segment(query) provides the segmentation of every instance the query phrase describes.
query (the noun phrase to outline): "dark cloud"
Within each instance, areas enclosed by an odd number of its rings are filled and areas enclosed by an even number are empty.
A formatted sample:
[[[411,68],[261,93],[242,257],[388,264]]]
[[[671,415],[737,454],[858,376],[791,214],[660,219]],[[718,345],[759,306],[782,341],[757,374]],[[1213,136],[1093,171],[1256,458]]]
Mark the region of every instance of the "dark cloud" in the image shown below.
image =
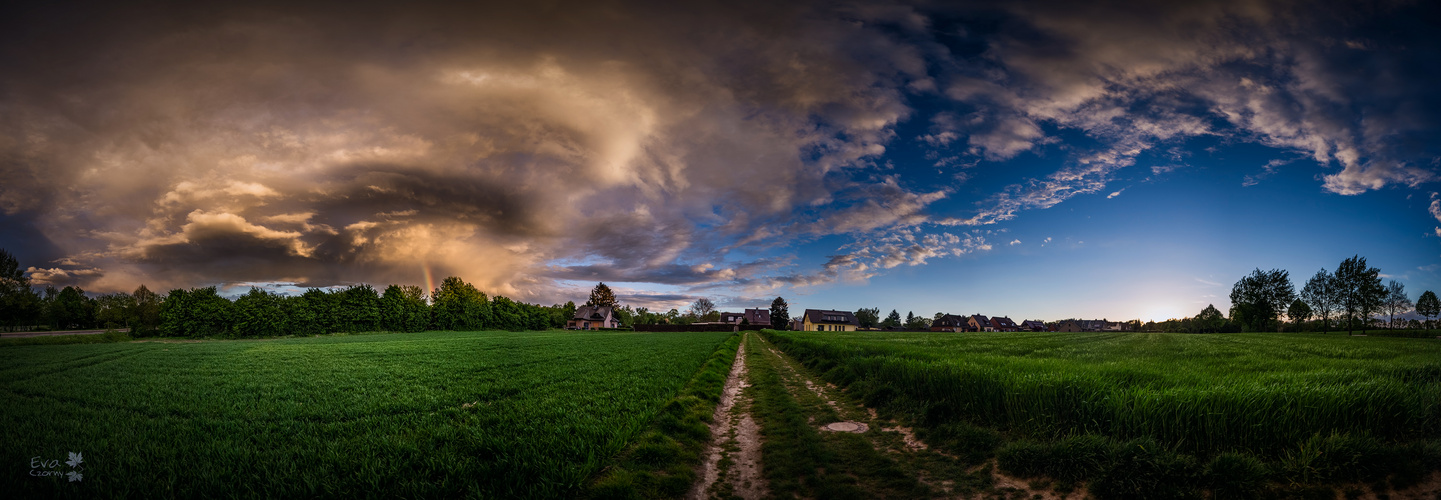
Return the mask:
[[[1138,156],[1194,137],[1218,135],[1303,153],[1320,165],[1321,189],[1344,194],[1430,182],[1438,99],[1432,91],[1438,42],[1425,23],[1434,5],[1217,1],[1176,4],[1150,2],[864,3],[791,2],[467,4],[389,3],[42,3],[24,6],[0,22],[0,233],[45,270],[64,257],[91,274],[49,273],[101,290],[263,281],[420,283],[425,275],[459,275],[490,291],[539,300],[557,295],[555,280],[622,279],[752,296],[783,288],[865,279],[885,269],[988,249],[984,234],[932,232],[933,226],[991,224],[1106,188]],[[1068,148],[1057,171],[1016,182],[979,201],[974,213],[935,215],[932,206],[953,194],[947,187],[917,188],[910,170],[882,162],[905,119],[931,125],[923,139],[939,166],[985,168],[1056,142],[1055,130],[1087,136],[1096,146]],[[820,269],[791,269],[759,254],[837,234],[853,240]],[[917,109],[918,100],[942,100],[940,108]]]

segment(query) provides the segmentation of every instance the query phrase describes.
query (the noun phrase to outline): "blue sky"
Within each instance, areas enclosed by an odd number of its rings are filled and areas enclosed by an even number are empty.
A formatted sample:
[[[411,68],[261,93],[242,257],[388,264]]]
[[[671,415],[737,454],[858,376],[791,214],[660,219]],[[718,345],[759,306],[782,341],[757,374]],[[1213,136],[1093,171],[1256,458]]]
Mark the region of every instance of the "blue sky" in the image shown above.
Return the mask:
[[[37,5],[0,23],[0,239],[40,285],[79,285],[95,293],[217,285],[237,293],[255,285],[285,293],[358,283],[431,285],[457,275],[490,293],[543,304],[580,300],[597,280],[613,284],[623,303],[665,310],[706,296],[727,309],[759,307],[782,295],[793,307],[1004,315],[1017,319],[1159,319],[1193,315],[1209,303],[1227,310],[1230,285],[1254,268],[1288,270],[1298,287],[1317,270],[1360,254],[1412,293],[1440,288],[1441,230],[1438,70],[1432,3],[1237,1],[1187,2],[956,2],[724,2],[661,6],[630,2],[561,2],[538,6],[416,4],[403,6],[266,3],[140,9],[108,4]]]

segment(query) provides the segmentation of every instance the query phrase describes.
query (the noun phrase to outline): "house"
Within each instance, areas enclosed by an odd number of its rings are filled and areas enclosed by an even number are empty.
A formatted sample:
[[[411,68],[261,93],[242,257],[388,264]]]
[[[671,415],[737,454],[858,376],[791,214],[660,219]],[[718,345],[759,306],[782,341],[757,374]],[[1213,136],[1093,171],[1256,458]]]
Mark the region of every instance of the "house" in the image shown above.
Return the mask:
[[[566,329],[583,330],[593,330],[601,328],[619,328],[619,322],[613,313],[612,306],[580,306],[571,320],[567,322]]]
[[[959,332],[968,330],[968,317],[946,314],[939,318],[934,320],[931,325],[930,331],[945,332]]]
[[[793,319],[788,322],[788,328],[793,331],[800,331],[805,329],[805,324],[804,319],[798,318],[797,319]]]
[[[1103,320],[1065,320],[1058,326],[1058,331],[1065,332],[1088,332],[1105,331],[1107,322]]]
[[[968,324],[970,331],[983,332],[990,332],[995,331],[994,326],[988,317],[980,315],[971,315],[968,320]]]
[[[1035,332],[1042,332],[1049,331],[1047,327],[1041,320],[1024,320],[1019,326],[1020,330]]]
[[[1007,317],[992,317],[991,321],[995,331],[1002,332],[1014,332],[1018,331],[1018,327],[1012,320]]]
[[[739,324],[744,323],[749,326],[753,326],[757,328],[769,328],[771,324],[770,319],[770,313],[769,309],[747,309],[742,313],[725,312],[721,313],[720,323],[727,324]]]
[[[852,312],[843,311],[806,309],[802,319],[802,329],[808,331],[856,331],[859,327],[859,323]]]

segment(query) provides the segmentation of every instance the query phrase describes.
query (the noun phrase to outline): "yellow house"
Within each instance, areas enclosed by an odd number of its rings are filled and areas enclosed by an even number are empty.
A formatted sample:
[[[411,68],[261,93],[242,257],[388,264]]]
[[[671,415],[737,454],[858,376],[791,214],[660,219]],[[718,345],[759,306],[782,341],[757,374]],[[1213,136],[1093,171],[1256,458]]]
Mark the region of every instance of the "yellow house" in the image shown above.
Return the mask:
[[[859,324],[852,312],[846,311],[823,310],[807,309],[803,316],[803,329],[807,331],[857,331]]]

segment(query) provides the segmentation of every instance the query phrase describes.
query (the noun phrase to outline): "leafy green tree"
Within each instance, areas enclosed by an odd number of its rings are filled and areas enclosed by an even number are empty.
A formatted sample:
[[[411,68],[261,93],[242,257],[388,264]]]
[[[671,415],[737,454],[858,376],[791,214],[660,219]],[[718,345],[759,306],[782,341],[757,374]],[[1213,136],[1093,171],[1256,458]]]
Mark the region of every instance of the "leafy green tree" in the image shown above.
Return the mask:
[[[1312,315],[1312,310],[1302,298],[1296,298],[1288,308],[1287,313],[1288,318],[1299,327],[1309,320]]]
[[[1295,299],[1296,295],[1287,271],[1276,269],[1269,271],[1263,271],[1258,268],[1250,275],[1244,277],[1234,284],[1230,297],[1232,302],[1231,319],[1241,324],[1251,331],[1276,331],[1280,317]]]
[[[633,326],[634,316],[633,310],[629,306],[623,305],[612,307],[612,313],[620,327]]]
[[[1211,333],[1223,331],[1226,324],[1226,319],[1218,309],[1212,304],[1208,304],[1195,318],[1193,327],[1197,333]]]
[[[374,289],[368,284],[360,284],[351,286],[337,292],[337,327],[340,331],[351,332],[360,332],[375,331],[380,329],[380,298]]]
[[[1335,288],[1335,280],[1328,270],[1323,268],[1307,281],[1300,293],[1300,298],[1310,307],[1312,314],[1321,321],[1324,333],[1328,333],[1331,315],[1337,310],[1338,298]]]
[[[525,329],[526,323],[523,312],[518,304],[506,297],[497,295],[491,302],[491,316],[492,320],[486,327],[510,331],[520,331]]]
[[[1436,316],[1441,315],[1441,302],[1433,291],[1428,290],[1423,292],[1416,302],[1415,306],[1416,312],[1426,318],[1425,326],[1427,329],[1431,328],[1431,318]]]
[[[134,309],[134,298],[129,293],[119,292],[118,293],[106,294],[95,299],[95,315],[97,323],[104,328],[128,328],[132,326]]]
[[[171,337],[191,336],[196,337],[218,336],[227,334],[230,329],[232,303],[227,299],[219,295],[216,286],[188,290],[176,289],[171,291],[160,307],[161,331],[164,336]]]
[[[38,317],[42,307],[42,301],[31,288],[31,283],[16,258],[7,251],[0,249],[0,325],[10,331],[21,325],[31,325]]]
[[[131,335],[139,337],[159,334],[161,297],[148,289],[142,283],[132,294],[134,310],[131,315],[133,321]]]
[[[773,301],[770,307],[770,312],[771,328],[778,330],[789,330],[789,320],[790,316],[787,302],[783,298],[778,296]]]
[[[457,277],[447,277],[432,294],[432,324],[436,329],[447,330],[483,330],[491,323],[490,302],[485,294]]]
[[[862,308],[855,312],[855,315],[860,327],[867,329],[874,328],[880,323],[879,310],[878,308]]]
[[[67,286],[55,294],[49,305],[48,312],[51,327],[56,330],[66,330],[93,327],[95,322],[94,318],[95,306],[92,299],[85,296],[83,289],[73,286]]]
[[[903,328],[910,330],[917,330],[929,328],[930,320],[922,316],[915,316],[912,311],[908,311],[907,318]]]
[[[593,289],[585,305],[590,306],[616,306],[618,302],[612,290],[601,281]]]
[[[426,302],[423,290],[419,286],[409,285],[402,286],[393,284],[386,288],[380,299],[381,321],[381,328],[388,331],[403,332],[415,332],[422,331],[429,326],[430,307]]]
[[[714,303],[708,298],[703,297],[698,299],[690,305],[689,314],[694,317],[699,321],[706,321],[712,312],[716,311]]]
[[[1387,296],[1383,303],[1383,307],[1389,313],[1389,324],[1391,328],[1395,328],[1396,323],[1395,316],[1398,312],[1404,313],[1412,308],[1413,304],[1405,292],[1404,285],[1394,280],[1390,280],[1386,286]]]
[[[285,308],[292,333],[296,335],[311,336],[335,332],[338,321],[336,317],[335,296],[320,289],[310,288],[299,296],[285,299]]]
[[[234,335],[242,337],[270,337],[283,335],[289,333],[289,319],[283,305],[284,299],[276,294],[252,287],[247,293],[237,298],[232,305],[232,317],[231,330]]]
[[[1357,322],[1361,323],[1363,331],[1369,326],[1371,315],[1380,311],[1380,307],[1386,296],[1386,290],[1381,281],[1379,269],[1367,266],[1366,259],[1358,255],[1343,261],[1333,275],[1334,287],[1337,293],[1338,303],[1347,323],[1348,335],[1352,333]]]
[[[897,311],[893,309],[887,317],[880,325],[884,328],[895,328],[902,325],[901,318]]]

